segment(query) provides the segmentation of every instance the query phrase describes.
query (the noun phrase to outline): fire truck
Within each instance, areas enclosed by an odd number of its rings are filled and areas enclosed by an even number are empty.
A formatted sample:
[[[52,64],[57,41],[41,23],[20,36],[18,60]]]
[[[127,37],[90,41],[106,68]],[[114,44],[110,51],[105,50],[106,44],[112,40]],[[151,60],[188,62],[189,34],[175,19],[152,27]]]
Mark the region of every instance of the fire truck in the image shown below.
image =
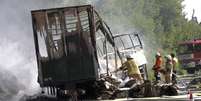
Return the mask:
[[[201,39],[196,39],[192,40],[186,41],[179,43],[178,56],[178,58],[180,63],[183,68],[183,69],[188,70],[186,71],[190,74],[198,73],[200,71],[201,63]]]

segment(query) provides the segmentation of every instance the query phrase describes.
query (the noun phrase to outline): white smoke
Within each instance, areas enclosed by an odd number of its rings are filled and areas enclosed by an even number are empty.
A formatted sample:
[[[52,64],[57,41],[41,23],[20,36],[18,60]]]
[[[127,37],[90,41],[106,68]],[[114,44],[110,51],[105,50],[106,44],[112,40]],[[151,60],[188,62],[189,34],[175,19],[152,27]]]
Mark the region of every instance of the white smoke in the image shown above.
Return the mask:
[[[67,6],[82,5],[91,4],[95,6],[99,11],[98,11],[101,15],[101,9],[104,9],[104,7],[99,8],[102,0],[0,0],[0,10],[1,14],[0,19],[0,72],[0,101],[10,101],[14,99],[13,101],[17,101],[16,97],[23,96],[25,94],[32,95],[39,92],[40,90],[39,84],[37,82],[37,68],[35,52],[32,29],[31,16],[31,10],[35,10],[47,8],[63,7]],[[129,33],[135,31],[135,28],[126,20],[121,12],[114,16],[118,16],[125,19],[118,19],[120,20],[115,19],[111,20],[113,16],[108,15],[102,16],[106,21],[111,28],[114,33]],[[108,2],[108,0],[103,0]]]
[[[19,42],[13,42],[9,40],[5,39],[2,39],[0,47],[0,70],[1,71],[0,74],[0,99],[3,101],[11,100],[12,98],[17,96],[19,92],[24,92],[24,93],[28,92],[28,90],[34,91],[34,87],[33,89],[32,85],[35,85],[35,87],[38,87],[37,83],[33,81],[37,80],[36,79],[35,75],[37,70],[36,71],[36,66],[33,59],[35,58],[27,58],[24,53],[23,48],[25,46],[21,46],[21,43]],[[30,91],[29,94],[31,94]],[[10,99],[7,99],[8,98]]]
[[[58,7],[71,6],[83,4],[87,4],[94,3],[94,1],[84,0],[29,0],[0,0],[0,10],[1,14],[0,19],[0,55],[0,101],[16,101],[22,96],[25,94],[28,95],[32,95],[39,92],[40,90],[39,84],[37,82],[37,66],[35,52],[32,27],[31,18],[31,10],[35,10],[47,8],[53,8]]]

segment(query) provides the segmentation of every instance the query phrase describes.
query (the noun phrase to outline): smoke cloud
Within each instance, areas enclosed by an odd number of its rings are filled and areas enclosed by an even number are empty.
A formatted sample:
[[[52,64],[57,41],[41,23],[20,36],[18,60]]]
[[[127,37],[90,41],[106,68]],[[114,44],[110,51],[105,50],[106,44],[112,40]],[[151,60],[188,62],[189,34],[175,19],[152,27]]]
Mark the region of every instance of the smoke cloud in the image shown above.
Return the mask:
[[[31,10],[35,10],[39,9],[50,8],[61,7],[77,5],[92,4],[97,8],[99,13],[104,12],[104,6],[101,6],[102,2],[108,2],[106,6],[110,6],[110,2],[107,0],[11,0],[0,0],[0,10],[1,14],[0,19],[0,73],[0,101],[15,101],[25,94],[28,95],[32,95],[38,93],[40,90],[39,84],[37,82],[37,66],[35,52],[34,44],[32,27],[31,18]],[[108,24],[112,29],[113,34],[130,33],[136,30],[132,24],[128,24],[130,23],[122,13],[123,12],[119,12],[115,15],[106,15],[102,17]],[[119,18],[113,19],[114,16]]]
[[[91,2],[85,1],[85,3],[81,2],[82,1],[68,0],[14,0],[1,0],[0,3],[0,10],[1,14],[0,19],[0,71],[0,101],[17,101],[21,97],[25,95],[31,95],[35,94],[40,91],[40,88],[38,83],[37,82],[37,66],[35,52],[33,36],[32,32],[31,15],[31,10],[35,10],[39,9],[50,8],[75,5],[79,3],[87,4],[88,3],[93,3]]]

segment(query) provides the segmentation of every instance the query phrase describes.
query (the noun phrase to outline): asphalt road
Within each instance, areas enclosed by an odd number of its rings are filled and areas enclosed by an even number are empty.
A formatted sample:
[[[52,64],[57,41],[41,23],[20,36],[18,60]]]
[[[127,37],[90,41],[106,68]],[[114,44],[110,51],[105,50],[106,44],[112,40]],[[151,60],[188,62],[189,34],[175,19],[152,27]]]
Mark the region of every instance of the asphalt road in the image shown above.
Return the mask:
[[[198,93],[193,93],[192,96],[193,94],[193,99],[189,99],[190,94],[189,96],[189,94],[174,96],[169,96],[155,97],[141,98],[127,98],[117,99],[113,101],[201,101],[201,93],[200,92]]]

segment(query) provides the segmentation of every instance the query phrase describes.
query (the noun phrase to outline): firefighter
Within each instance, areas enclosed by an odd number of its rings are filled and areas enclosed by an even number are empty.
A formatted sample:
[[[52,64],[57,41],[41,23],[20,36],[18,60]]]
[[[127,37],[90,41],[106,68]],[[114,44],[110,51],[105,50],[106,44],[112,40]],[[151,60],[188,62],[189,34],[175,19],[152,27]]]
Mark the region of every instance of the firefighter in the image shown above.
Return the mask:
[[[127,69],[127,73],[129,77],[129,78],[133,78],[134,79],[140,83],[143,83],[143,78],[142,77],[139,69],[133,58],[129,55],[127,57],[126,55],[127,61],[126,62],[122,64],[122,65],[117,71],[121,70],[126,71]]]
[[[165,56],[166,60],[165,65],[165,79],[166,83],[171,83],[172,72],[173,66],[172,61],[172,57],[170,55],[166,55],[168,56]]]
[[[178,59],[176,58],[174,53],[169,54],[171,55],[172,58],[173,70],[172,74],[173,72],[172,76],[172,80],[173,84],[177,83],[176,80],[176,69],[178,61]]]
[[[157,83],[160,79],[160,75],[159,72],[162,67],[162,61],[163,63],[161,55],[159,52],[157,52],[155,58],[156,58],[155,63],[152,69],[154,70],[155,81],[156,79]]]

